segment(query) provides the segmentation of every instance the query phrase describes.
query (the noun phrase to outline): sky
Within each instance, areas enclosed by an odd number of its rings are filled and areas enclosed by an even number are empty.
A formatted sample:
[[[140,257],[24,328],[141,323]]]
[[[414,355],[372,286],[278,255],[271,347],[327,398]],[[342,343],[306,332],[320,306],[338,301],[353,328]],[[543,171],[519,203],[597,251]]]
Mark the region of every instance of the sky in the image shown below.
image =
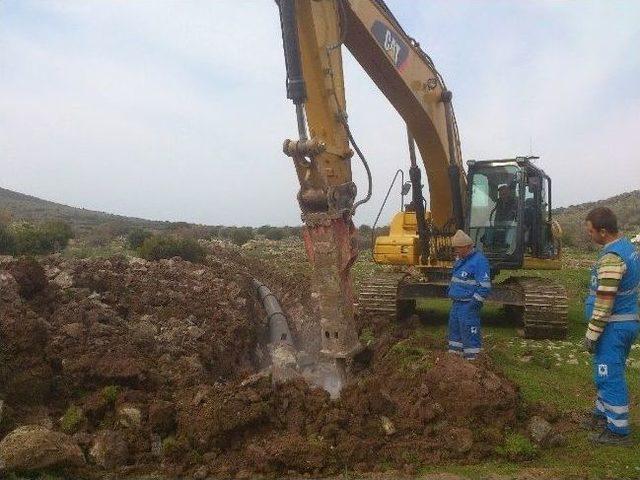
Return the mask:
[[[295,109],[285,96],[283,55],[277,6],[272,0],[0,0],[0,187],[78,207],[152,219],[228,225],[295,225],[301,222],[295,197],[299,186],[291,160],[281,153],[282,140],[296,137]],[[532,154],[539,155],[538,165],[552,177],[554,206],[568,206],[640,188],[640,2],[633,0],[481,0],[386,0],[399,21],[432,58],[453,94],[464,159],[504,158]],[[409,165],[403,121],[346,50],[344,56],[348,110],[351,128],[373,171],[374,196],[356,212],[355,222],[372,224],[395,170]],[[361,164],[353,162],[354,179],[363,195],[368,185]],[[400,203],[396,193],[381,218],[386,223]]]

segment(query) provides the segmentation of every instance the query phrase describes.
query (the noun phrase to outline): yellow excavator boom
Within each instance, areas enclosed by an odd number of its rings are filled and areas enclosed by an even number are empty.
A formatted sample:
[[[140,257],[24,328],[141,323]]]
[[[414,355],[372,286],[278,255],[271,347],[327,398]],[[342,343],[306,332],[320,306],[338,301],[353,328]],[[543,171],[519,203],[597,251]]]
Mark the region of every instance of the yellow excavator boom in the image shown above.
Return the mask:
[[[435,228],[453,224],[462,226],[466,180],[461,161],[459,138],[451,101],[451,94],[430,58],[420,48],[419,44],[406,34],[382,0],[278,0],[287,73],[287,95],[295,104],[298,123],[298,140],[285,140],[284,153],[293,159],[300,185],[298,198],[305,226],[303,234],[306,250],[313,267],[312,288],[317,299],[322,333],[322,352],[334,358],[348,357],[358,349],[358,343],[354,331],[350,268],[358,254],[352,217],[356,207],[371,197],[371,176],[364,156],[357,146],[349,127],[346,104],[341,47],[345,45],[406,122],[410,138],[414,139],[423,160],[429,185],[431,211],[430,218]],[[369,173],[369,189],[363,200],[356,201],[357,190],[352,180],[351,161],[353,154],[352,145]],[[413,220],[423,229],[427,216],[420,201]],[[420,174],[413,155],[413,181],[419,183]],[[425,248],[418,245],[411,254],[421,256]],[[408,212],[402,219],[410,221]]]

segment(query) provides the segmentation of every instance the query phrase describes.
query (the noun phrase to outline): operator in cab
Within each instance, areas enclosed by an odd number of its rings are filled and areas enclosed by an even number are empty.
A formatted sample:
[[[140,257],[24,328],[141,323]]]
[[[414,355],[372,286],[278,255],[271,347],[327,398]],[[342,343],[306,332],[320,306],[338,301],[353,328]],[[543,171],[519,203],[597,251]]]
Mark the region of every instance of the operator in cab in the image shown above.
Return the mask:
[[[491,289],[489,261],[481,252],[475,249],[473,239],[459,229],[451,239],[456,258],[453,268],[451,280],[447,295],[452,299],[448,328],[449,352],[460,355],[469,360],[474,360],[481,350],[482,344],[480,318],[480,310]]]
[[[509,185],[503,184],[498,187],[498,197],[495,208],[495,222],[498,223],[515,221],[517,216],[517,200],[508,186]]]
[[[626,361],[640,329],[639,309],[638,305],[640,284],[640,256],[631,241],[619,232],[615,214],[607,207],[600,207],[592,210],[586,217],[586,229],[592,241],[601,247],[599,257],[591,272],[590,289],[585,304],[585,318],[588,324],[584,339],[584,348],[593,355],[593,378],[597,393],[594,410],[583,423],[583,427],[593,430],[590,438],[595,444],[616,445],[626,445],[630,443],[629,409],[629,396],[625,373]]]

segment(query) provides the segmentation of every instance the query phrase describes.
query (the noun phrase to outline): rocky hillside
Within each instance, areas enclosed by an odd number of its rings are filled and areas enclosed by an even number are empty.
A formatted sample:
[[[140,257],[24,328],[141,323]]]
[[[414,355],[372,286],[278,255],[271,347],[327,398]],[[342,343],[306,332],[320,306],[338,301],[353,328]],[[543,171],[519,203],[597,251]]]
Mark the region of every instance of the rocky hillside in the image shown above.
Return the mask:
[[[120,224],[125,227],[131,227],[135,226],[157,230],[167,229],[171,222],[154,221],[117,215],[96,211],[73,207],[45,200],[32,196],[0,188],[0,212],[9,213],[13,219],[36,222],[54,220],[61,220],[70,224],[76,233],[81,235],[97,226],[109,223]]]
[[[605,206],[610,208],[615,212],[618,217],[620,227],[625,234],[630,235],[635,235],[640,233],[640,190],[636,190],[602,200],[556,209],[554,211],[555,218],[560,222],[565,233],[565,242],[570,246],[574,246],[584,248],[589,246],[589,242],[584,233],[584,219],[590,210],[596,207]]]
[[[194,228],[194,225],[181,222],[156,221],[118,215],[69,206],[44,200],[36,197],[0,188],[0,214],[7,211],[13,219],[37,222],[47,220],[63,220],[72,226],[76,235],[82,237],[99,227],[110,226],[112,231],[125,232],[134,227],[139,227],[152,230],[173,230],[182,226]],[[590,244],[584,233],[583,223],[585,215],[593,208],[599,206],[609,206],[618,215],[620,226],[627,235],[635,235],[640,233],[640,189],[601,200],[554,209],[554,216],[561,224],[565,233],[565,241],[567,245],[582,248],[589,248]],[[297,233],[296,227],[282,227],[283,232],[277,239]],[[216,236],[223,227],[197,226]],[[369,229],[362,236],[365,246],[370,236]],[[257,229],[256,233],[265,233]]]

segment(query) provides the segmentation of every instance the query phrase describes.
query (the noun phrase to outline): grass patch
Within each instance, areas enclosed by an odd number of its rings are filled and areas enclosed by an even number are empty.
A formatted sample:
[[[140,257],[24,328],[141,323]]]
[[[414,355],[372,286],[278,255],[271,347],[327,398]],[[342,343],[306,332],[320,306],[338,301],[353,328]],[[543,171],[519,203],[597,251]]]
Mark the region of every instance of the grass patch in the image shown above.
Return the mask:
[[[162,442],[163,453],[166,455],[170,455],[178,450],[178,443],[175,437],[174,436],[170,436],[163,439]]]
[[[518,433],[511,433],[506,436],[504,444],[496,448],[496,452],[501,456],[513,461],[522,461],[531,460],[537,457],[539,452],[538,448],[526,437]]]
[[[120,392],[120,388],[116,385],[110,385],[105,387],[104,387],[101,393],[103,398],[107,403],[111,404],[115,403],[117,399]]]
[[[581,342],[586,328],[582,306],[588,286],[589,272],[586,268],[539,272],[521,271],[503,273],[498,280],[509,275],[534,275],[555,280],[566,287],[569,297],[568,337],[562,341],[520,339],[517,326],[511,323],[500,306],[486,304],[481,311],[484,348],[499,369],[519,387],[524,405],[539,403],[552,405],[564,416],[592,408],[595,392],[592,382],[591,356],[582,350]],[[640,479],[640,416],[638,394],[640,390],[640,344],[632,347],[627,370],[627,379],[632,398],[631,413],[634,447],[595,447],[589,442],[587,434],[577,429],[568,433],[566,446],[539,450],[536,457],[523,462],[528,446],[515,434],[502,445],[501,458],[477,465],[462,465],[452,464],[421,468],[420,474],[446,471],[473,479],[486,478],[492,474],[510,475],[529,470],[536,470],[539,478],[564,477],[591,479],[607,478]],[[424,325],[403,343],[411,346],[411,339],[424,335],[439,337],[445,342],[450,303],[447,299],[422,300],[416,304]],[[399,345],[400,359],[412,359],[412,351]],[[518,458],[519,449],[523,455]]]
[[[398,368],[402,370],[415,372],[424,371],[433,366],[433,364],[430,358],[429,349],[414,344],[415,337],[410,339],[399,341],[391,347],[387,355]]]
[[[370,327],[364,327],[361,332],[359,339],[361,343],[363,346],[367,346],[371,345],[374,341],[375,339],[373,331],[374,330]]]
[[[82,409],[76,406],[71,406],[67,409],[60,422],[60,426],[62,431],[68,434],[73,434],[78,430],[82,423],[84,419],[84,415]]]

